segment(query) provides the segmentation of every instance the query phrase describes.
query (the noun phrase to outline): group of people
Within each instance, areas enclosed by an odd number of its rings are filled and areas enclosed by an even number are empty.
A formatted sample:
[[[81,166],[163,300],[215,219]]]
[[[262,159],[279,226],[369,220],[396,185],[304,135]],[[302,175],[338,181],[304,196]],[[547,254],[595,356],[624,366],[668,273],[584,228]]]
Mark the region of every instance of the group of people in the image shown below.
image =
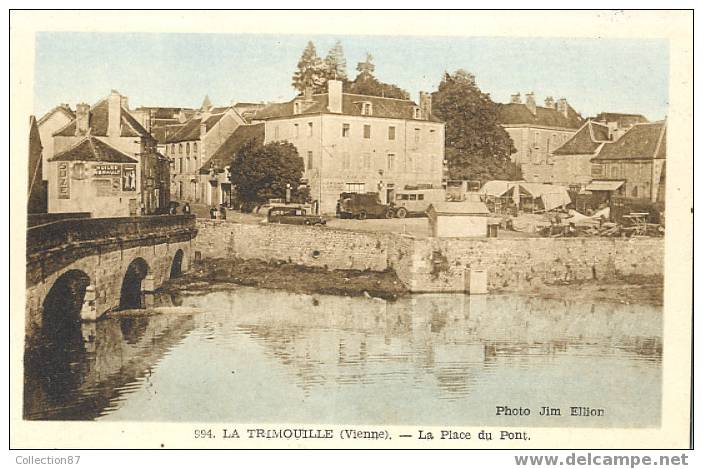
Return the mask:
[[[226,219],[226,212],[225,205],[221,204],[218,211],[217,207],[212,206],[209,211],[211,220],[212,219],[219,219],[223,220]]]

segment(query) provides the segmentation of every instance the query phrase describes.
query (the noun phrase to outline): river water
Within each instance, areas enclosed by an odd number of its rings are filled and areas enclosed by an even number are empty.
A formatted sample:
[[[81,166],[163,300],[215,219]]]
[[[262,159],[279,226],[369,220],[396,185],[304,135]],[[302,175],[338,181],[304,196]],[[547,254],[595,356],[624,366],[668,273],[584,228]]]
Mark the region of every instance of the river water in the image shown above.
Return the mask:
[[[83,326],[82,337],[93,337],[57,352],[28,353],[25,362],[25,419],[76,420],[265,423],[453,425],[584,426],[593,427],[658,427],[661,417],[662,310],[657,306],[575,302],[510,295],[471,296],[459,295],[416,295],[393,302],[376,299],[299,294],[244,287],[203,294],[186,294],[168,299],[169,305],[138,316],[108,318]],[[530,408],[532,415],[519,417],[495,414],[500,406]],[[585,417],[569,415],[571,406],[602,409],[602,415]],[[561,410],[561,416],[538,416],[543,405]]]

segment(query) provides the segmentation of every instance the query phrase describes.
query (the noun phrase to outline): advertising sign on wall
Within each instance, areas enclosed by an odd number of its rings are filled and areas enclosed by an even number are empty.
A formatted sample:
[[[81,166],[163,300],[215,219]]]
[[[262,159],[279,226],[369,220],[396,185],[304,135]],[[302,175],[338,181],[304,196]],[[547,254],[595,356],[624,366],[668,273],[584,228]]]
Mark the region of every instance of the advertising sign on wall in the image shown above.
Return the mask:
[[[58,199],[70,199],[70,187],[69,166],[68,162],[58,162]]]
[[[120,176],[121,172],[120,164],[106,164],[102,163],[94,165],[94,176],[100,177],[103,176]]]
[[[136,165],[124,165],[122,169],[122,191],[136,191]]]

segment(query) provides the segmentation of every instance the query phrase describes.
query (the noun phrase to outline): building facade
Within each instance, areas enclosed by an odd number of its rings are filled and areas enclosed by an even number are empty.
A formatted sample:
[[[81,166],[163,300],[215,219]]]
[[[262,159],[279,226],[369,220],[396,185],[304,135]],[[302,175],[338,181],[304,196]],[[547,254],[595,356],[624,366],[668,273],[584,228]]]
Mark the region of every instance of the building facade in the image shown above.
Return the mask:
[[[218,108],[210,107],[204,107],[165,139],[164,150],[166,155],[172,163],[171,191],[175,199],[192,202],[211,204],[210,183],[206,177],[201,177],[200,169],[236,130],[240,126],[246,124],[245,120],[231,107]]]
[[[287,141],[295,145],[304,163],[304,183],[309,185],[313,206],[323,213],[334,213],[341,192],[377,192],[384,203],[393,202],[395,190],[410,187],[441,188],[444,181],[444,123],[439,121],[432,115],[431,96],[427,93],[421,93],[419,106],[414,101],[343,93],[341,81],[329,80],[327,93],[314,95],[309,91],[289,102],[270,105],[259,111],[253,119],[265,122],[265,142]]]
[[[48,181],[48,166],[47,162],[49,158],[53,157],[54,153],[54,141],[53,134],[57,131],[65,126],[75,118],[75,113],[70,108],[68,104],[61,104],[48,112],[37,121],[38,129],[42,147],[42,165],[43,169],[42,178],[44,181]]]
[[[550,154],[574,135],[583,124],[583,119],[568,103],[566,99],[555,100],[549,97],[545,99],[545,106],[537,106],[533,93],[528,93],[524,104],[519,93],[512,95],[510,103],[500,105],[499,122],[511,137],[516,150],[511,156],[511,160],[522,169],[523,179],[528,182],[547,182],[551,179]]]
[[[621,193],[626,197],[633,199],[643,199],[652,202],[664,201],[665,197],[666,131],[666,121],[643,124],[635,124],[615,142],[604,144],[598,154],[592,161],[592,179],[622,181]]]
[[[142,214],[152,214],[166,209],[170,197],[168,160],[156,150],[156,141],[128,111],[126,98],[113,90],[110,96],[91,106],[83,104],[76,105],[76,117],[53,135],[54,154],[49,160],[49,212],[91,212],[95,217],[116,216],[132,216]]]
[[[579,191],[586,187],[592,180],[592,167],[591,160],[596,157],[603,146],[614,138],[608,126],[594,121],[589,120],[568,140],[552,152],[550,160],[546,166],[546,172],[547,176],[543,182],[565,186],[575,191]]]

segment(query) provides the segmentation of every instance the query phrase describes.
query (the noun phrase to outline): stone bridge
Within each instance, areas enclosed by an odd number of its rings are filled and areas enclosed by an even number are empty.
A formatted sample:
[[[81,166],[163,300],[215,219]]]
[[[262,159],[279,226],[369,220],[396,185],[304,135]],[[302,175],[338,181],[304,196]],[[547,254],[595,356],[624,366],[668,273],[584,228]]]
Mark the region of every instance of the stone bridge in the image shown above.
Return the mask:
[[[36,331],[47,330],[59,340],[63,330],[73,330],[77,322],[95,320],[109,310],[139,308],[148,305],[153,293],[167,280],[178,276],[190,267],[192,252],[191,243],[197,232],[194,215],[163,215],[157,216],[114,218],[76,218],[59,220],[31,227],[27,229],[26,312],[25,317],[26,333],[31,336]]]

